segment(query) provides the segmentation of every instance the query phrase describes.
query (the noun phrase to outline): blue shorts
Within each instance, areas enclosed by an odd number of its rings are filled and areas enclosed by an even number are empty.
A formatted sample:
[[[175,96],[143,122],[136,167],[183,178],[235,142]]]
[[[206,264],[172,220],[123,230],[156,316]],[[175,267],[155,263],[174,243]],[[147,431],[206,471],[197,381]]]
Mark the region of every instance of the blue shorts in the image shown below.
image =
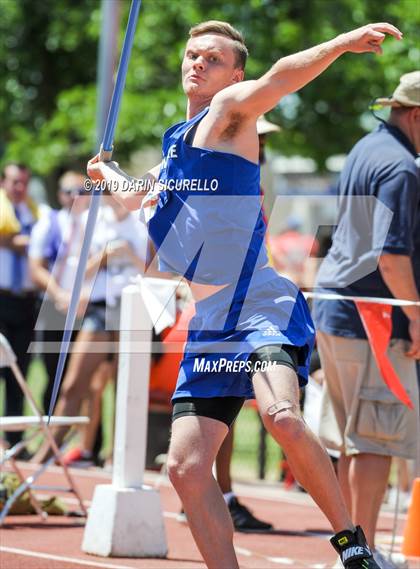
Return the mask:
[[[196,314],[190,322],[184,356],[181,363],[176,387],[172,400],[183,397],[219,397],[228,396],[254,398],[253,390],[248,367],[249,356],[258,348],[269,345],[292,345],[298,347],[298,377],[300,387],[307,384],[310,358],[314,343],[315,331],[307,304],[302,294],[292,282],[278,275],[273,269],[268,267],[255,272],[249,284],[243,281],[236,285],[229,285],[215,294],[196,303]]]

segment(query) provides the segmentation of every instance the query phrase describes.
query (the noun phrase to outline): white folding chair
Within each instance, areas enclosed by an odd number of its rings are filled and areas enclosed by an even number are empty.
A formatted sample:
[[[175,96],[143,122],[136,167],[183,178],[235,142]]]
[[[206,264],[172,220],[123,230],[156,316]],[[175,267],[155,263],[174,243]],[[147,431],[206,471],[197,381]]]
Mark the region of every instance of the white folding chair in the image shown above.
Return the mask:
[[[0,431],[24,431],[29,428],[34,428],[32,435],[26,439],[3,451],[0,461],[0,469],[8,462],[17,475],[21,483],[5,503],[0,514],[0,524],[1,526],[12,505],[24,492],[28,491],[30,500],[35,510],[45,520],[48,515],[43,511],[33,491],[46,491],[69,492],[75,495],[79,503],[81,511],[86,517],[87,512],[74,480],[62,458],[61,451],[56,443],[50,428],[54,426],[72,426],[85,424],[89,422],[89,417],[52,417],[48,425],[48,416],[43,416],[37,405],[16,361],[16,357],[7,339],[0,333],[0,367],[10,367],[21,389],[33,412],[33,416],[17,416],[1,417],[0,422]],[[16,458],[20,451],[27,446],[34,436],[38,435],[41,431],[50,445],[52,456],[29,476],[25,477],[16,462]],[[34,483],[42,475],[53,462],[59,463],[69,486],[41,486]]]

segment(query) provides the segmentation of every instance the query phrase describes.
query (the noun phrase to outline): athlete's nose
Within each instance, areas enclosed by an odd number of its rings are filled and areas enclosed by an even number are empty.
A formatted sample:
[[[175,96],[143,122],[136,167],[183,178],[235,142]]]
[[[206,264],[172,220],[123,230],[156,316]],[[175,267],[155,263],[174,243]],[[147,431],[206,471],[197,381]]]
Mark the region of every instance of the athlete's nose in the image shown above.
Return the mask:
[[[199,56],[194,62],[193,67],[196,70],[204,70],[205,66],[205,60],[203,56]]]

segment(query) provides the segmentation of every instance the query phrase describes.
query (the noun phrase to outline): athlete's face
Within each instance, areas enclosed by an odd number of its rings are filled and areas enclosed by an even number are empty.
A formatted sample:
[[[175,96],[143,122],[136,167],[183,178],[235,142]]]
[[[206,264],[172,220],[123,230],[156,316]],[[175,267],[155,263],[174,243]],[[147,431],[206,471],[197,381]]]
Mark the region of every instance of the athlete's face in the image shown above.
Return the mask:
[[[218,34],[207,34],[191,38],[187,43],[182,65],[182,81],[184,91],[188,97],[212,98],[218,92],[228,86],[243,80],[244,71],[236,66],[236,56],[233,45],[233,41],[226,37]]]

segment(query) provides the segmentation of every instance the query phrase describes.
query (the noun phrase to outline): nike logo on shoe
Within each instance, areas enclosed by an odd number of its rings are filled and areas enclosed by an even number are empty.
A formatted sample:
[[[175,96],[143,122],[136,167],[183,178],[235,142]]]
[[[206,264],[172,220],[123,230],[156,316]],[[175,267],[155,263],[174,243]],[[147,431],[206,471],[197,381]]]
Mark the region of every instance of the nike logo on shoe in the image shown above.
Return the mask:
[[[357,546],[353,546],[346,549],[342,552],[342,561],[345,562],[354,557],[359,557],[363,555],[366,556],[371,556],[371,552],[369,548],[367,547]]]

